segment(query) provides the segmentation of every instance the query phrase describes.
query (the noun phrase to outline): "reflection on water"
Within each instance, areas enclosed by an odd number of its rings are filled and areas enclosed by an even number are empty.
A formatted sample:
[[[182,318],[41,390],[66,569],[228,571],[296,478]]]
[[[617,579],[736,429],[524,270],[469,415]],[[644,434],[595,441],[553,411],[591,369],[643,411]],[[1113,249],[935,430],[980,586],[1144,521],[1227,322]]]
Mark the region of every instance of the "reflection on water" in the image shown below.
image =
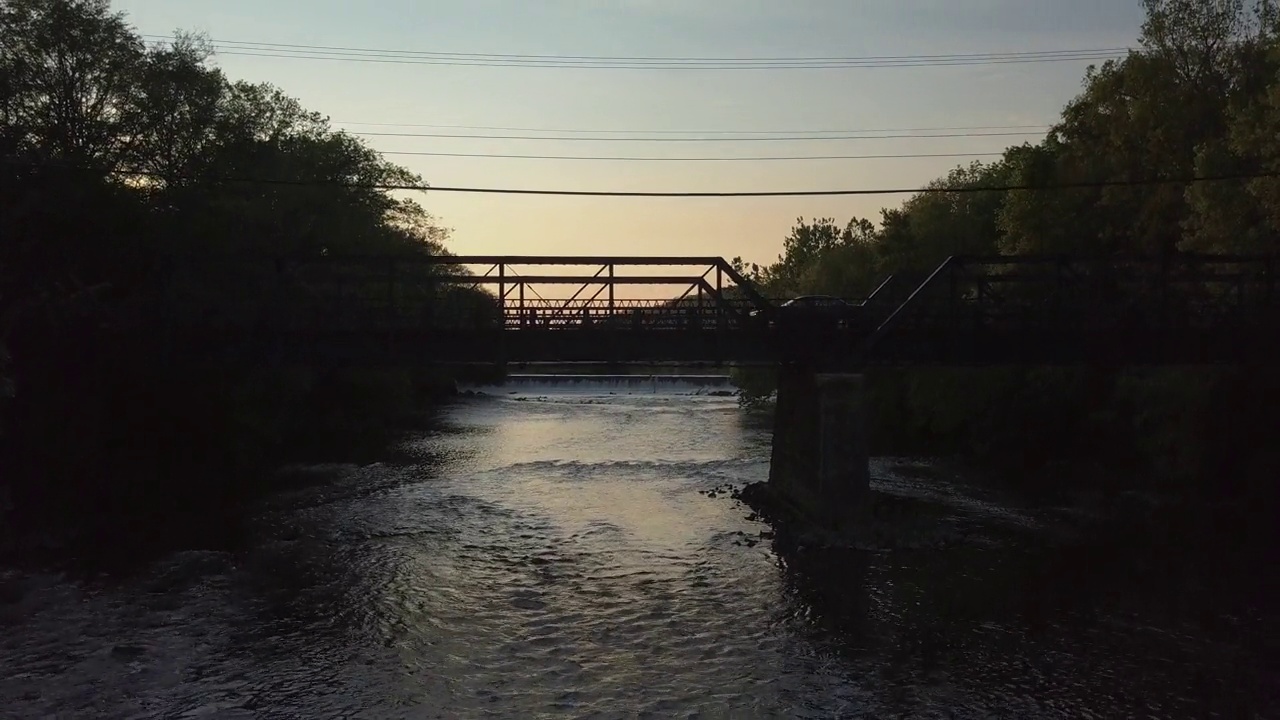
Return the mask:
[[[875,484],[882,492],[913,499],[949,542],[834,553],[777,553],[765,527],[729,499],[701,494],[717,486],[766,478],[769,433],[741,415],[733,398],[579,389],[569,393],[505,394],[469,400],[449,412],[449,430],[407,443],[415,463],[315,469],[329,481],[270,500],[252,523],[255,535],[247,551],[174,554],[137,577],[78,583],[43,577],[8,578],[20,591],[0,606],[0,716],[170,717],[982,717],[1182,717],[1214,712],[1239,718],[1264,705],[1262,666],[1244,622],[1204,615],[1197,624],[1134,611],[1137,588],[1100,578],[1106,555],[1049,546],[1053,521],[950,481],[924,480],[889,462],[875,463]]]

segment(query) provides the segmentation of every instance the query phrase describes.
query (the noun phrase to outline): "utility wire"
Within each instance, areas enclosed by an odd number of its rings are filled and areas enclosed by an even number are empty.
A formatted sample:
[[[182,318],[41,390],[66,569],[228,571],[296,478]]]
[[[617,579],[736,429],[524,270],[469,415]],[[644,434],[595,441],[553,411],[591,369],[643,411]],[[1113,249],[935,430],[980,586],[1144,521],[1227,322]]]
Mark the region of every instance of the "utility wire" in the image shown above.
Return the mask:
[[[857,62],[793,65],[735,64],[721,65],[699,64],[602,64],[452,61],[429,59],[396,59],[371,56],[345,56],[259,52],[247,52],[219,49],[215,46],[218,55],[309,60],[322,60],[380,64],[474,67],[560,69],[609,70],[679,70],[684,71],[805,70],[870,69],[921,67],[943,67],[1085,61],[1104,61],[1122,57],[1117,54],[1097,54],[1040,58],[1013,58],[982,60],[913,62],[888,62],[866,63]]]
[[[1003,156],[1001,152],[899,154],[782,156],[677,157],[630,156],[539,155],[483,153],[420,152],[376,150],[382,155],[469,158],[525,159],[536,160],[595,161],[644,162],[758,162],[781,161],[826,161],[849,160],[938,158],[988,157]]]
[[[1023,137],[1043,134],[1034,132],[938,133],[930,134],[908,133],[873,135],[803,136],[748,137],[730,137],[720,136],[695,138],[691,137],[608,137],[559,135],[552,136],[398,132],[361,132],[347,131],[353,135],[368,137],[404,137],[538,141],[593,142],[767,142],[790,141],[801,142],[851,140],[959,138],[1004,137]]]
[[[1127,53],[1129,48],[1119,48],[962,54],[847,57],[773,57],[755,58],[586,56],[564,55],[527,55],[484,53],[456,53],[223,40],[212,40],[213,50],[223,55],[402,64],[548,68],[666,70],[764,70],[881,68],[1054,62],[1113,59]],[[161,44],[174,40],[171,36],[145,35],[152,43]]]
[[[215,39],[211,42],[226,45],[241,45],[263,47],[379,53],[434,57],[466,57],[496,59],[574,60],[620,61],[685,62],[794,62],[869,60],[942,59],[953,58],[985,58],[997,56],[1033,56],[1087,53],[1125,53],[1131,48],[1125,47],[1032,51],[1011,51],[999,53],[941,54],[851,57],[847,56],[767,57],[701,57],[679,56],[613,56],[546,54],[504,54],[399,50],[394,49],[278,43],[255,41],[221,40]],[[165,35],[141,35],[145,38],[163,41],[172,41],[179,38]]]
[[[1063,190],[1172,185],[1280,177],[1280,171],[1261,172],[1173,178],[1159,178],[1062,183],[1048,186],[1024,185],[966,186],[933,186],[908,188],[705,192],[600,191],[540,189],[522,189],[402,184],[370,184],[279,179],[210,177],[198,179],[216,182],[287,186],[320,187],[386,191],[426,191],[485,194],[646,198],[734,198],[757,197],[855,196],[913,194],[933,194]],[[193,178],[145,171],[117,170],[109,174],[173,181]]]
[[[424,128],[440,129],[571,134],[696,135],[803,135],[889,133],[917,133],[1005,130],[1032,130],[1047,131],[1053,126],[1046,124],[932,127],[863,129],[793,130],[726,130],[720,129],[686,130],[596,129],[565,129],[495,126],[459,125],[371,122],[330,121],[333,125],[371,127]]]

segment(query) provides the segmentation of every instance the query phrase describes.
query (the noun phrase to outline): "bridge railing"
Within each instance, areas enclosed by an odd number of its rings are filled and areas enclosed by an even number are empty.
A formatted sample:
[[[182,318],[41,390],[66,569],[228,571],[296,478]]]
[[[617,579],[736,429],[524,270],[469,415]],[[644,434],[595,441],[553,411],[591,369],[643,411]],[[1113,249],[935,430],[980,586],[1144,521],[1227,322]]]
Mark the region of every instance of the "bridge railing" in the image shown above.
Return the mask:
[[[949,258],[915,288],[905,301],[888,315],[864,345],[864,354],[902,352],[902,343],[933,343],[939,352],[960,351],[962,345],[982,342],[993,333],[1020,333],[1026,337],[1111,336],[1169,334],[1180,330],[1273,327],[1280,318],[1275,261],[1269,257],[1187,256],[1168,258],[960,257]]]
[[[620,329],[653,330],[706,329],[713,328],[740,329],[752,321],[751,313],[756,307],[751,301],[727,299],[717,302],[677,302],[655,299],[574,300],[540,299],[507,304],[503,306],[504,328],[512,330],[563,330],[587,327],[607,327]]]

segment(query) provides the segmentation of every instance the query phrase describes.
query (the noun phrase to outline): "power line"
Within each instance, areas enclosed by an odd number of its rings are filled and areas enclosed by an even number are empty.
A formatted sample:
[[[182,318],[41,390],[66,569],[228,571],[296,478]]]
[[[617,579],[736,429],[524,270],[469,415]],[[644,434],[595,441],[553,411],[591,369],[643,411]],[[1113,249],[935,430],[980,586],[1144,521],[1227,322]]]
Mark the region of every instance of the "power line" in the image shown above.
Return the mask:
[[[330,121],[333,125],[377,127],[420,128],[545,133],[578,134],[703,135],[810,135],[880,133],[978,131],[1001,130],[1031,130],[1048,131],[1053,125],[1043,124],[931,127],[865,129],[787,130],[735,130],[713,129],[696,130],[590,129],[565,129],[497,126],[339,121]]]
[[[851,155],[777,156],[681,157],[625,156],[532,155],[488,153],[414,152],[377,150],[381,155],[472,158],[589,161],[664,162],[729,162],[806,161],[826,161],[849,160],[984,157],[1002,156],[1002,152],[895,154]]]
[[[620,61],[467,59],[394,55],[383,53],[363,53],[339,51],[316,51],[290,50],[265,47],[229,46],[214,44],[214,49],[222,54],[273,57],[423,64],[473,66],[630,69],[805,69],[903,67],[929,67],[957,65],[1052,62],[1117,58],[1121,53],[1087,51],[1054,55],[1024,54],[993,55],[981,57],[878,59],[850,59],[819,61],[752,61],[730,62],[688,61]]]
[[[425,191],[484,194],[641,198],[736,198],[761,197],[864,196],[879,195],[1046,191],[1170,185],[1187,185],[1197,183],[1280,177],[1280,171],[1260,172],[1178,178],[1159,178],[1062,183],[1050,186],[1021,185],[969,186],[933,186],[910,188],[705,192],[606,191],[496,188],[399,184],[371,184],[260,178],[233,178],[221,177],[199,178],[212,182],[311,187],[329,187],[358,190],[393,191]],[[117,170],[109,174],[171,181],[191,178],[147,171]]]
[[[1086,61],[1104,61],[1122,57],[1117,54],[1087,54],[1041,58],[1010,58],[985,60],[898,62],[863,63],[859,62],[781,65],[773,64],[731,64],[721,65],[699,64],[609,64],[454,61],[427,59],[399,59],[370,56],[343,56],[297,53],[265,52],[247,52],[235,50],[220,50],[215,46],[218,55],[309,60],[322,60],[380,64],[473,67],[561,69],[606,70],[680,70],[684,71],[777,70],[809,70],[876,69],[919,67],[944,67]]]
[[[455,53],[221,40],[213,40],[213,49],[222,55],[418,65],[584,69],[680,70],[748,70],[837,69],[911,67],[1055,62],[1114,59],[1128,52],[1128,48],[1117,48],[938,55],[842,57],[738,58],[654,57],[492,54],[480,53]],[[171,36],[146,35],[154,43],[173,41]]]
[[[816,62],[862,60],[899,60],[922,59],[981,58],[1007,56],[1047,56],[1082,53],[1125,53],[1131,48],[1125,47],[1032,51],[1012,51],[1000,53],[941,54],[882,56],[731,57],[653,56],[608,56],[549,54],[540,55],[423,51],[262,42],[258,41],[215,40],[211,42],[226,45],[239,45],[297,49],[375,53],[431,57],[468,57],[486,59],[577,60],[653,62]],[[166,41],[177,40],[174,36],[158,35],[143,35],[144,38]]]
[[[363,131],[346,131],[353,135],[368,137],[400,137],[544,141],[589,142],[763,142],[794,141],[798,142],[860,140],[952,138],[1010,137],[1034,136],[1042,133],[1030,132],[937,133],[931,134],[909,133],[873,135],[807,136],[742,137],[617,137],[571,136],[561,135],[551,136],[473,134]]]

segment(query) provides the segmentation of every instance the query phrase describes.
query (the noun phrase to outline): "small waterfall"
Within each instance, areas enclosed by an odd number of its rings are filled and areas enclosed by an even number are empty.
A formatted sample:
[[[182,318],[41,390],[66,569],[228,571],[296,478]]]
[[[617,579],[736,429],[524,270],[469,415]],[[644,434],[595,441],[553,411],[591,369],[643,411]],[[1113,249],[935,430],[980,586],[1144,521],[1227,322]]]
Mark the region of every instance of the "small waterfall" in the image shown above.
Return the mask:
[[[728,375],[689,375],[655,374],[620,375],[576,374],[510,374],[501,385],[461,389],[492,394],[496,392],[542,394],[564,394],[569,393],[633,395],[650,394],[709,395],[735,395],[736,391]]]

